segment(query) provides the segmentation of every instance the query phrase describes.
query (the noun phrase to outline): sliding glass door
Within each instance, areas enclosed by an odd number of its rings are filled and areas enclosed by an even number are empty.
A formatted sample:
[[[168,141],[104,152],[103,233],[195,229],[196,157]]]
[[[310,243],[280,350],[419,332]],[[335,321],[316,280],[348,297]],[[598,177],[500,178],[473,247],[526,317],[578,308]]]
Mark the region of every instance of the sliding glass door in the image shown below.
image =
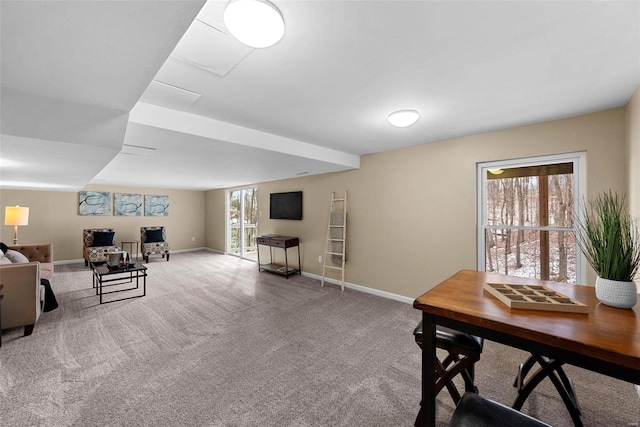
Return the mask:
[[[233,255],[254,260],[257,260],[256,245],[256,241],[258,221],[257,188],[253,187],[229,190],[228,193],[227,202],[228,210],[227,254]]]

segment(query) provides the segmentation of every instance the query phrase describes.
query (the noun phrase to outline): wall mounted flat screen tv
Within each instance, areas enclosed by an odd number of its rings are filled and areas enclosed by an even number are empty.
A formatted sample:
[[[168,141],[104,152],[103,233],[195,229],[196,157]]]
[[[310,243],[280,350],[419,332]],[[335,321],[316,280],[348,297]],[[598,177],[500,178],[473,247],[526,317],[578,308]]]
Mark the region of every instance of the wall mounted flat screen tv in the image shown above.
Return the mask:
[[[296,191],[294,192],[270,193],[270,219],[302,220],[302,191]]]

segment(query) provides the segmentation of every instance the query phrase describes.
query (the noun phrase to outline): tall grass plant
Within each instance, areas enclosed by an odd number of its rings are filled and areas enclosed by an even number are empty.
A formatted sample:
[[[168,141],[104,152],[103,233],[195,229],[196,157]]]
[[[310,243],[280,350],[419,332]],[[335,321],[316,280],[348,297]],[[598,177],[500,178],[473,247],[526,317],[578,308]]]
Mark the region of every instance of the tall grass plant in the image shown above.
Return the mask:
[[[582,203],[581,208],[582,218],[576,218],[575,238],[578,246],[584,254],[588,262],[599,276],[604,279],[629,282],[633,281],[640,265],[640,232],[637,225],[627,212],[625,206],[625,196],[620,196],[614,192],[610,191],[601,193],[594,199],[587,203]]]

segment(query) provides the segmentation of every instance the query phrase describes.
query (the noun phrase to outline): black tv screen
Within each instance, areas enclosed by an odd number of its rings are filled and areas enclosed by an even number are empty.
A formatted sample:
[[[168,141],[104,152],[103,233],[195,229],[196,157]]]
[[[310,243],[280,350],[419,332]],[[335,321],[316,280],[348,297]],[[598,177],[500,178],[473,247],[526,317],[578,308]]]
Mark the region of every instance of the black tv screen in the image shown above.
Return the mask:
[[[270,219],[302,220],[302,191],[296,191],[294,192],[270,193]]]

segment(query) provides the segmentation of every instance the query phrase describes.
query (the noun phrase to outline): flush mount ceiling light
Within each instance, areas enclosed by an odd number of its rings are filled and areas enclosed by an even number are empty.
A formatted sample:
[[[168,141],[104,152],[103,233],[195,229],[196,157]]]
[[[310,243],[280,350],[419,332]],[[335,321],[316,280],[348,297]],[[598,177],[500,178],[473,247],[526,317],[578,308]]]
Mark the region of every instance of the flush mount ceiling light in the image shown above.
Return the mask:
[[[269,47],[277,43],[283,36],[285,31],[284,20],[279,10],[272,4],[265,0],[233,0],[229,2],[224,11],[224,22],[227,28],[230,32],[237,40],[246,45],[255,48],[264,48]]]
[[[402,128],[407,127],[412,125],[419,119],[419,115],[418,111],[411,109],[405,109],[392,112],[388,117],[388,121],[394,126]]]

